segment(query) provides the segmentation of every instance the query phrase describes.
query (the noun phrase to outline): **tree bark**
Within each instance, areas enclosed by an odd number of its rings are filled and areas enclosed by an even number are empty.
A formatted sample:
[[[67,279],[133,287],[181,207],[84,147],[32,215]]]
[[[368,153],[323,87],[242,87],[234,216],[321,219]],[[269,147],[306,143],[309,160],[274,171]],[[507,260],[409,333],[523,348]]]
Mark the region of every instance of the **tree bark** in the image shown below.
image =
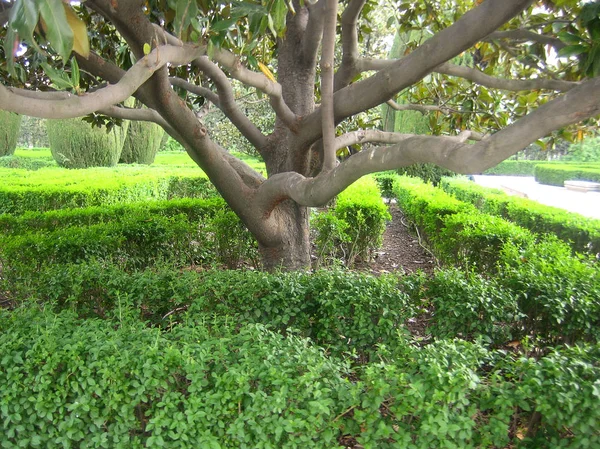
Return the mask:
[[[301,270],[310,268],[309,210],[309,209],[291,200],[286,200],[278,205],[272,214],[271,218],[277,228],[277,234],[279,238],[276,242],[267,245],[259,243],[259,249],[263,269],[269,271],[285,270],[286,271]]]

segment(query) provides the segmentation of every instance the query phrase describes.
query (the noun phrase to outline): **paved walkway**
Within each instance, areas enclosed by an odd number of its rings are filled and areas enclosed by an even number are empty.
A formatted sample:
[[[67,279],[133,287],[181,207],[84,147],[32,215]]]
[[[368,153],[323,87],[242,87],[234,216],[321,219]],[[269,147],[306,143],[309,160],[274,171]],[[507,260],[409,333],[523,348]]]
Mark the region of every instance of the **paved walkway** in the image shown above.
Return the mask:
[[[560,208],[589,217],[600,219],[600,192],[579,192],[560,187],[538,184],[533,177],[500,176],[476,175],[474,179],[476,183],[486,187],[500,188],[510,194],[523,196],[540,203]]]

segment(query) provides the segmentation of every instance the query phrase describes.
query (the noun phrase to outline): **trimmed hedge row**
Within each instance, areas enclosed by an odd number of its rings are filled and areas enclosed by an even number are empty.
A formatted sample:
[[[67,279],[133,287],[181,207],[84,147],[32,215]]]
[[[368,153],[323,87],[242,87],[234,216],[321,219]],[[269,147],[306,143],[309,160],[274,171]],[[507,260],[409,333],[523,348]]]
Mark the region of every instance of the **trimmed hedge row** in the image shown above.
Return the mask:
[[[539,165],[565,165],[567,166],[582,165],[581,163],[571,163],[563,161],[551,161],[529,160],[506,160],[495,166],[485,171],[484,174],[489,175],[521,176],[534,176],[535,167]],[[598,167],[600,164],[591,163],[586,165]]]
[[[0,415],[5,447],[107,446],[112,447],[188,447],[200,443],[208,447],[347,447],[353,440],[366,448],[419,447],[474,448],[478,447],[595,448],[600,444],[597,380],[600,376],[600,346],[596,343],[551,349],[534,360],[524,353],[490,349],[480,342],[445,339],[426,344],[398,331],[398,325],[413,313],[406,294],[398,290],[398,280],[344,273],[288,274],[284,276],[245,272],[165,274],[148,271],[131,276],[115,271],[115,284],[102,283],[103,270],[97,270],[95,285],[114,292],[110,320],[78,319],[71,311],[55,312],[30,307],[0,312]],[[162,320],[164,327],[149,327],[135,316],[140,312],[130,306],[154,294],[168,300],[173,310]],[[430,287],[445,288],[455,296],[461,285],[451,273],[426,286],[416,277],[405,279],[400,288],[412,292],[414,300]],[[464,292],[488,298],[484,282]],[[308,329],[327,352],[298,335],[294,327],[304,335]],[[255,322],[273,319],[273,327],[284,331],[283,337]],[[352,350],[373,349],[372,363]],[[193,301],[188,313],[176,312],[181,304]],[[499,307],[483,307],[489,315],[495,315]],[[73,268],[76,284],[87,287]],[[82,273],[91,275],[94,267],[84,265]],[[487,304],[494,306],[498,298],[491,296]],[[452,328],[437,329],[451,335]],[[86,299],[88,291],[77,295]]]
[[[600,253],[600,220],[589,218],[554,207],[543,205],[535,201],[508,195],[497,189],[485,188],[467,180],[456,178],[444,178],[440,185],[443,190],[460,200],[474,204],[481,211],[487,214],[500,216],[534,232],[540,234],[551,233],[571,245],[574,251],[595,253]]]
[[[534,173],[536,181],[542,184],[558,186],[563,187],[566,180],[580,180],[585,181],[600,182],[600,167],[592,165],[576,164],[578,165],[565,165],[567,164],[555,165],[542,164],[536,166]]]
[[[178,197],[206,197],[216,195],[216,191],[210,182],[196,170],[178,170],[160,168],[159,169],[131,167],[113,169],[98,168],[83,170],[67,170],[55,168],[49,168],[32,171],[13,169],[0,169],[3,183],[0,187],[0,213],[21,214],[27,211],[46,211],[66,208],[83,207],[151,200],[168,199]]]
[[[116,261],[124,269],[128,270],[164,262],[179,265],[224,263],[231,268],[256,252],[256,243],[234,213],[227,213],[224,201],[220,199],[198,200],[187,199],[161,203],[59,211],[26,214],[20,217],[4,216],[0,221],[2,227],[13,234],[6,233],[0,240],[0,259],[7,277],[13,276],[13,282],[18,282],[38,271],[47,264],[61,264],[99,259]],[[235,247],[235,253],[224,251],[221,244],[222,239]],[[22,232],[30,226],[34,231]]]
[[[348,266],[353,266],[356,261],[370,261],[375,250],[381,246],[386,224],[391,218],[387,207],[383,201],[377,182],[371,177],[363,177],[338,195],[334,205],[328,211],[319,213],[311,220],[316,232],[316,243],[319,264],[328,265],[340,259]]]
[[[405,213],[423,232],[437,254],[443,261],[485,274],[497,273],[497,282],[517,299],[519,309],[527,318],[523,328],[536,335],[558,341],[573,341],[592,333],[591,328],[600,325],[600,270],[573,255],[570,246],[552,236],[538,236],[525,229],[503,219],[478,212],[471,204],[463,203],[441,190],[412,179],[400,178],[395,186],[399,204]]]

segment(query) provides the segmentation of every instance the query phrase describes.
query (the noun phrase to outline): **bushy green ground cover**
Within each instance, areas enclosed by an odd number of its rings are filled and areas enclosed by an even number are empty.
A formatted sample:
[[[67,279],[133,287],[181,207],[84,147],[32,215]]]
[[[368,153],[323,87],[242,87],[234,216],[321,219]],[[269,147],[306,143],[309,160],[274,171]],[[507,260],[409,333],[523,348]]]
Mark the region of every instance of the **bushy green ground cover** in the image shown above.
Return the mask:
[[[419,274],[375,277],[343,270],[270,274],[258,271],[227,271],[191,265],[219,256],[223,265],[247,244],[220,197],[118,204],[0,216],[2,266],[0,299],[13,308],[0,310],[0,447],[332,448],[337,447],[392,448],[595,448],[600,446],[598,395],[600,372],[600,272],[595,265],[572,255],[572,248],[554,238],[542,237],[480,210],[420,181],[387,176],[379,177],[385,196],[394,194],[407,217],[416,223],[441,259],[466,269],[444,268],[429,277]],[[373,180],[367,180],[358,191],[349,191],[339,197],[333,215],[350,230],[370,230],[365,242],[382,229],[387,211]],[[180,181],[176,196],[184,196],[206,185]],[[134,167],[129,171],[113,170],[113,178],[140,171],[152,180],[153,170]],[[70,173],[83,192],[91,186]],[[51,191],[50,173],[38,172]]]
[[[560,165],[569,166],[581,165],[581,162],[559,161],[512,160],[507,160],[485,171],[484,174],[489,175],[520,176],[534,176],[535,172],[535,167],[539,165],[554,166]],[[594,167],[599,167],[600,163],[588,163],[587,165]]]

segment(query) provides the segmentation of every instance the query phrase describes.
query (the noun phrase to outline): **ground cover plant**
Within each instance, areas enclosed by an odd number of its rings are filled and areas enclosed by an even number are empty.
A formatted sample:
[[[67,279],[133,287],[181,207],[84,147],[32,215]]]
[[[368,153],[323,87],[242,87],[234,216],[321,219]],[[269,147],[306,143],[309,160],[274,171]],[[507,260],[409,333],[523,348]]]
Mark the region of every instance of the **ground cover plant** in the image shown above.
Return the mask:
[[[5,171],[11,187],[1,191],[7,231],[0,250],[0,442],[3,447],[76,447],[353,448],[594,448],[600,445],[598,398],[599,271],[593,261],[573,255],[569,245],[491,216],[418,180],[379,178],[384,192],[401,204],[407,227],[417,225],[416,245],[427,243],[445,265],[432,274],[374,276],[346,270],[311,271],[309,208],[330,205],[341,245],[367,241],[366,261],[377,243],[387,212],[372,181],[346,199],[342,192],[365,174],[425,163],[462,173],[479,172],[552,133],[563,138],[593,131],[600,108],[597,41],[600,6],[597,2],[547,1],[543,9],[526,0],[400,2],[392,6],[359,0],[225,2],[98,0],[76,3],[30,0],[0,0],[0,57],[0,108],[52,118],[70,119],[82,115],[106,131],[129,119],[156,122],[168,132],[167,148],[182,147],[188,156],[166,155],[184,166],[191,160],[205,172],[187,176],[185,168],[120,167],[93,171],[52,169]],[[221,146],[231,144],[205,114],[217,106],[264,162],[254,164]],[[383,103],[398,112],[408,109],[422,113],[426,132],[391,130],[380,131],[376,112]],[[225,264],[236,265],[246,245],[259,256],[262,270],[215,270],[193,258],[207,240]],[[385,28],[393,27],[396,54],[389,60],[376,60],[388,36]],[[247,107],[265,98],[273,111],[254,123]],[[158,198],[215,196],[207,208],[194,199],[157,204]],[[133,94],[146,108],[116,106]],[[550,63],[551,47],[559,53],[556,64]]]
[[[588,165],[584,164],[562,165],[549,165],[543,164],[541,165],[537,165],[534,171],[536,181],[542,184],[553,185],[563,187],[566,180],[576,180],[596,182],[600,182],[600,167],[593,164]]]

